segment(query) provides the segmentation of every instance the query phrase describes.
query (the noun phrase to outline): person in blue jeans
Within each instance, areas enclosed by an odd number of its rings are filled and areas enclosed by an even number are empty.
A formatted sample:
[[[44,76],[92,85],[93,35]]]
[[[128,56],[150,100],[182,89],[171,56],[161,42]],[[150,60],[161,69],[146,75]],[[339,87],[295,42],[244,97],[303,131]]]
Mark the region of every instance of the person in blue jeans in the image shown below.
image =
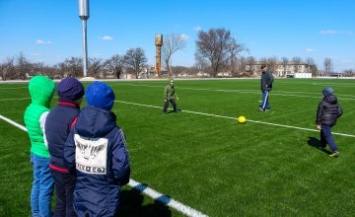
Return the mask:
[[[259,111],[263,112],[265,111],[270,111],[269,94],[272,89],[272,86],[274,79],[273,75],[271,71],[268,71],[268,67],[264,64],[260,66],[262,71],[261,76],[261,85],[262,97],[262,101],[259,107]]]
[[[343,113],[342,109],[338,102],[337,98],[334,94],[334,90],[329,87],[323,89],[322,94],[323,92],[323,99],[319,104],[317,110],[316,122],[317,128],[320,130],[321,148],[324,149],[328,143],[332,152],[329,156],[332,157],[338,157],[339,153],[338,148],[334,139],[332,135],[332,128],[336,123],[338,119]]]
[[[51,201],[53,193],[53,189],[54,181],[50,172],[49,167],[49,158],[39,156],[35,154],[31,154],[31,161],[33,168],[33,181],[31,193],[31,199],[32,217],[43,217],[41,216],[50,217],[51,215]]]
[[[47,77],[39,75],[31,78],[28,86],[31,99],[31,103],[27,107],[24,113],[24,121],[30,140],[30,145],[31,161],[33,168],[33,181],[31,193],[31,207],[32,217],[51,217],[51,201],[53,193],[54,181],[51,175],[49,165],[49,152],[45,142],[43,131],[44,122],[49,111],[50,104],[55,88],[55,83]]]

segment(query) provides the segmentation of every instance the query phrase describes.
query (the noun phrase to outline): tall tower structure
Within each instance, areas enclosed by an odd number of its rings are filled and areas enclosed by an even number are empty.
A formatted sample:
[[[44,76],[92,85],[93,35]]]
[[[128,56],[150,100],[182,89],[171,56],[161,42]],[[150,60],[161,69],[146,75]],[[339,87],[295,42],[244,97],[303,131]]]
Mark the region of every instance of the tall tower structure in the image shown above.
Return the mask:
[[[163,45],[163,35],[161,34],[157,34],[155,37],[156,53],[156,63],[155,67],[157,76],[159,76],[160,78],[161,72],[161,49]]]

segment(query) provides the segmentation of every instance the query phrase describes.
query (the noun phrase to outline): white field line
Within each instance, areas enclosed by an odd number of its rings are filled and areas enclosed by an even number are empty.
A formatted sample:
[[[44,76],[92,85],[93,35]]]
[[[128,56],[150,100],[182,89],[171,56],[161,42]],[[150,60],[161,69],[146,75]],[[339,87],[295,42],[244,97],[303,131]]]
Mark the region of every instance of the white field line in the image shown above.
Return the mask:
[[[132,179],[130,179],[128,185],[129,186],[152,198],[153,199],[158,201],[190,217],[208,217],[208,216],[199,211],[196,210],[173,199],[166,195],[164,195],[158,192],[153,189],[146,186]],[[1,115],[0,114],[0,119],[1,119],[24,131],[27,132],[27,129],[23,126]]]
[[[12,121],[12,120],[5,117],[1,115],[0,114],[0,119],[1,119],[11,124],[24,131],[27,132],[27,129],[23,126],[14,121]]]
[[[319,132],[319,130],[315,129],[304,128],[295,126],[292,126],[274,123],[259,121],[248,119],[247,118],[247,122],[256,123],[261,124],[274,126],[301,130],[315,132]],[[201,112],[192,111],[188,110],[183,110],[183,113],[188,113],[193,114],[206,116],[220,118],[226,119],[237,120],[237,118],[233,117],[226,116],[220,115],[212,114]],[[136,103],[132,102],[123,101],[119,100],[115,100],[115,101],[123,104],[134,105],[142,107],[148,107],[153,108],[162,109],[162,107],[152,105]],[[354,137],[355,139],[355,135],[332,132],[332,134],[337,135],[348,137]]]
[[[166,205],[175,209],[188,216],[195,217],[204,217],[208,216],[196,210],[177,201],[152,189],[135,181],[132,179],[130,179],[129,184],[132,187],[140,191],[144,194]]]

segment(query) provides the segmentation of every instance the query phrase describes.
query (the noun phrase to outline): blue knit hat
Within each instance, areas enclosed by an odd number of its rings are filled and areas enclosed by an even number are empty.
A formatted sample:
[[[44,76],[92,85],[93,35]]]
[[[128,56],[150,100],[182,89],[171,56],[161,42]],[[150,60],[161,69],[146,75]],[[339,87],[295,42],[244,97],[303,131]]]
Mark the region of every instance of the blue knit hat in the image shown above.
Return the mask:
[[[324,88],[322,92],[324,96],[329,96],[334,94],[334,90],[330,87],[326,87],[328,88]]]
[[[87,87],[86,93],[85,96],[88,106],[89,105],[107,110],[111,110],[114,104],[115,96],[115,95],[111,87],[104,83],[99,81],[95,81]]]
[[[67,77],[60,82],[57,87],[57,93],[59,97],[59,101],[63,101],[72,102],[76,101],[78,99],[82,98],[84,95],[84,87],[82,83],[75,78],[73,77]]]

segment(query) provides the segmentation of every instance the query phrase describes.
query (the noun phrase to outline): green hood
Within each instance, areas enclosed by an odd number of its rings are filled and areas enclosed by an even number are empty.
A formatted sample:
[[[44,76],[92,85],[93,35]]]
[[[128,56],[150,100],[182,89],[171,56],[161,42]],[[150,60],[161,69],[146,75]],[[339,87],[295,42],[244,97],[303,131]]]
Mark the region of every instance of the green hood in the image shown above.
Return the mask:
[[[42,105],[48,108],[49,108],[52,96],[54,92],[55,88],[55,84],[52,80],[47,77],[40,75],[39,75],[32,78],[31,79],[29,83],[29,91],[32,101],[33,104]],[[47,88],[42,88],[45,87]]]

